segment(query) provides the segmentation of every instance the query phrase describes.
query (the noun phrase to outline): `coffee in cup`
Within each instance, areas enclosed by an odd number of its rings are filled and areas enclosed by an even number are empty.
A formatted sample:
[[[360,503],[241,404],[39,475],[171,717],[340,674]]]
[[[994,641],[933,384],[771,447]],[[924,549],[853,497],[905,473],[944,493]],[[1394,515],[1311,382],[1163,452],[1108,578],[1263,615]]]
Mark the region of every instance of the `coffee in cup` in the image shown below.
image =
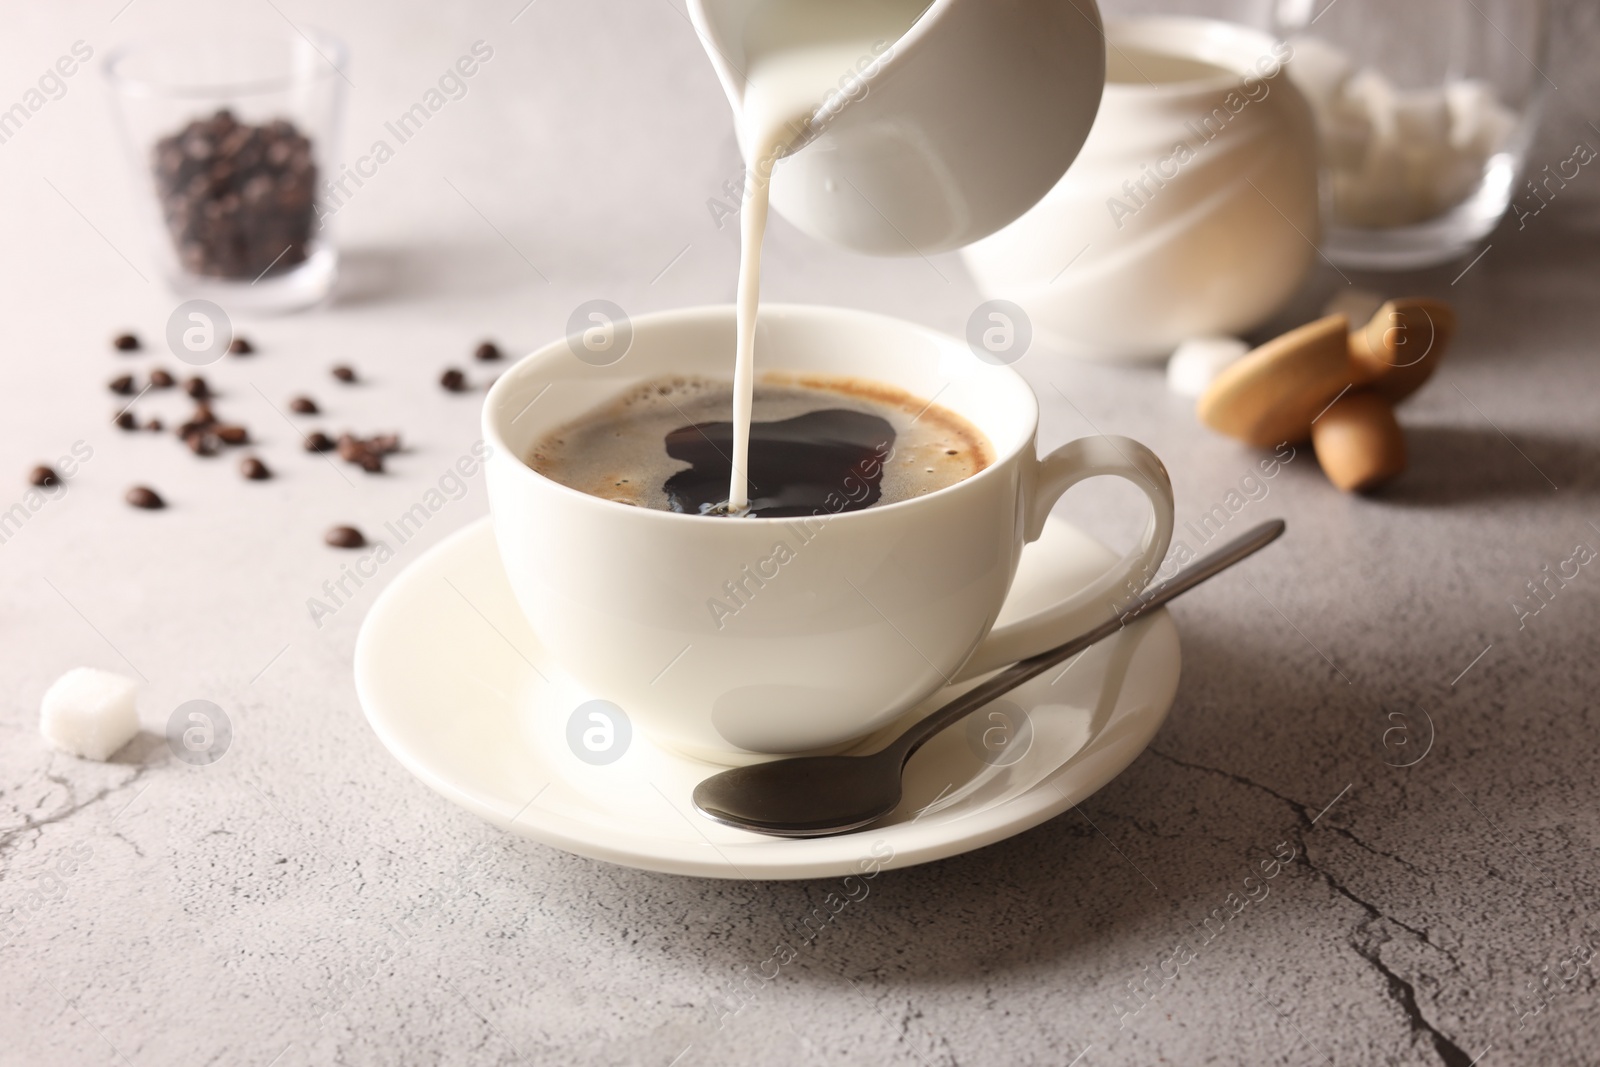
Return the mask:
[[[856,379],[813,376],[800,380],[771,374],[755,387],[749,450],[749,518],[786,518],[839,513],[900,502],[943,489],[985,469],[994,459],[988,437],[956,413],[891,385]],[[694,376],[670,376],[643,381],[540,439],[525,459],[535,472],[580,492],[625,504],[690,514],[726,516],[734,427],[727,419],[735,389],[730,381]]]

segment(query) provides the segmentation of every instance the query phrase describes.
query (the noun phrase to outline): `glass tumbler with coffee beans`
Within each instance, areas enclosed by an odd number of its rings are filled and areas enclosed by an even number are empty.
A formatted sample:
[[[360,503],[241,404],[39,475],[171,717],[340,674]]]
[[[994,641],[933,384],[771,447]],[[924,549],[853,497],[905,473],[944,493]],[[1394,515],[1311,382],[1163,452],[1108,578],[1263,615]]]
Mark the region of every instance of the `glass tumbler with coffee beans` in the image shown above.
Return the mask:
[[[157,255],[172,288],[183,296],[212,299],[228,310],[282,311],[311,306],[328,296],[337,273],[337,257],[329,228],[334,212],[327,197],[346,79],[344,46],[323,34],[309,31],[220,39],[173,39],[116,50],[107,60],[106,71],[137,182],[142,190]]]

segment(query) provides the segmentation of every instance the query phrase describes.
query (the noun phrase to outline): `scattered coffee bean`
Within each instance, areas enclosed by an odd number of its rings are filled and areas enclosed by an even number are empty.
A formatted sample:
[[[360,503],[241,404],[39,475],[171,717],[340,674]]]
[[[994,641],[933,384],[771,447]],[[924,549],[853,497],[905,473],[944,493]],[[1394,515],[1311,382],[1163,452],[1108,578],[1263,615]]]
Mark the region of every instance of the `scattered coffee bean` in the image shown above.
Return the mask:
[[[439,380],[441,386],[448,391],[455,392],[461,392],[467,390],[467,381],[464,373],[456,368],[450,368],[443,372]]]
[[[240,467],[241,472],[246,479],[253,480],[265,480],[271,478],[271,471],[260,459],[252,456],[244,458],[241,462]]]
[[[289,122],[280,118],[256,125],[239,121],[224,108],[156,141],[152,166],[167,228],[183,268],[196,275],[253,280],[262,275],[289,270],[308,259],[315,223],[317,169],[311,141]]]
[[[61,478],[54,469],[47,465],[39,465],[30,470],[29,479],[30,484],[40,487],[53,487],[61,484]]]
[[[301,414],[317,414],[320,410],[314,400],[307,396],[297,396],[290,400],[289,407],[293,412]]]
[[[150,386],[155,389],[165,389],[176,385],[176,379],[166,369],[158,368],[150,372]]]
[[[204,378],[199,376],[192,376],[184,382],[184,390],[191,397],[198,400],[202,400],[212,395],[208,384]]]
[[[214,431],[217,437],[225,445],[241,445],[249,442],[248,430],[243,426],[228,424],[215,426]]]
[[[321,453],[332,450],[336,443],[323,432],[319,430],[308,434],[304,441],[304,446],[307,451]]]
[[[213,430],[218,421],[212,409],[206,403],[202,402],[197,404],[189,419],[178,426],[176,431],[179,437],[187,437],[196,432]]]
[[[131,412],[123,411],[116,415],[114,421],[117,426],[124,430],[135,430],[139,427],[137,420]]]
[[[183,439],[186,445],[198,456],[207,457],[215,456],[219,452],[220,445],[218,437],[210,431],[205,429],[199,429],[186,434]]]
[[[130,395],[136,392],[135,381],[131,375],[123,375],[113,379],[107,387],[114,393],[121,395]]]
[[[324,534],[324,541],[330,546],[347,549],[353,549],[363,547],[367,542],[360,530],[354,527],[341,525],[332,527]]]
[[[242,336],[236,336],[231,340],[228,350],[229,353],[235,355],[249,355],[255,353],[255,348],[249,340]]]
[[[333,377],[342,382],[349,383],[356,381],[356,373],[352,367],[343,364],[334,366],[331,370]]]
[[[165,428],[161,418],[153,417],[144,424],[144,430],[151,432],[160,432]]]
[[[370,473],[381,473],[384,469],[384,456],[400,450],[400,437],[393,433],[376,435],[370,438],[362,438],[347,432],[340,435],[337,441],[338,454],[346,461]]]
[[[124,333],[114,337],[112,344],[119,351],[127,352],[140,350],[142,346],[138,337],[131,333]]]
[[[499,361],[502,357],[502,353],[498,346],[491,340],[485,340],[477,346],[473,354],[477,360],[486,362]]]
[[[164,500],[153,490],[144,486],[135,486],[126,491],[125,499],[128,504],[141,509],[159,509],[165,506]]]

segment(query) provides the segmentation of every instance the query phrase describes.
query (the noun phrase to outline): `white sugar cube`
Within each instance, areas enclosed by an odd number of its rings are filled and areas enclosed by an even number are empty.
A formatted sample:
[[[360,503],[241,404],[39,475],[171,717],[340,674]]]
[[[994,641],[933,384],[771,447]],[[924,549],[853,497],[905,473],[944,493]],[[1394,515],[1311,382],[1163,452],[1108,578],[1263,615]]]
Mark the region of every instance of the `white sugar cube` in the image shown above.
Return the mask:
[[[1507,111],[1497,100],[1492,88],[1484,81],[1477,79],[1461,79],[1448,84],[1445,89],[1450,115],[1450,140],[1453,147],[1461,152],[1478,154],[1486,157],[1499,149],[1507,132]]]
[[[1182,396],[1198,397],[1205,392],[1217,375],[1248,352],[1250,347],[1244,342],[1230,337],[1190,338],[1180,344],[1169,360],[1167,367],[1167,383],[1170,390]]]
[[[101,761],[106,760],[137,734],[139,726],[134,699],[137,682],[120,675],[95,668],[79,667],[68,671],[47,690],[41,702],[41,733],[56,747],[75,755]]]
[[[1379,139],[1395,138],[1397,131],[1397,100],[1393,85],[1382,75],[1375,70],[1365,69],[1351,77],[1343,86],[1340,98],[1341,105],[1356,107],[1363,111],[1371,125],[1375,137]]]
[[[1404,142],[1421,142],[1428,146],[1442,148],[1448,144],[1452,127],[1452,114],[1444,88],[1432,88],[1395,93],[1393,102],[1397,133]]]

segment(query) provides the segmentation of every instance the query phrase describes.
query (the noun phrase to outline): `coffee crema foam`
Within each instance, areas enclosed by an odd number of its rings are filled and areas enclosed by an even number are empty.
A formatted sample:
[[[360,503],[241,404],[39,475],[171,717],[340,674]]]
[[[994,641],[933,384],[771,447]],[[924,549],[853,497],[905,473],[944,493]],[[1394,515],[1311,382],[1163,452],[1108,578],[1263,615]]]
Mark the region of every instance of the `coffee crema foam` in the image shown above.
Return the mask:
[[[668,480],[691,465],[667,455],[667,436],[688,426],[727,421],[735,389],[730,381],[677,375],[645,381],[540,439],[525,460],[533,470],[569,488],[619,503],[666,511],[678,510],[666,488]],[[826,410],[849,410],[885,419],[894,430],[894,441],[883,461],[877,506],[911,499],[952,485],[988,467],[995,459],[987,436],[957,414],[890,385],[853,378],[775,374],[766,375],[754,388],[753,420],[758,423],[778,422]],[[751,470],[752,480],[760,484],[760,471]],[[820,514],[844,509],[819,507]],[[841,478],[840,494],[850,490]]]

